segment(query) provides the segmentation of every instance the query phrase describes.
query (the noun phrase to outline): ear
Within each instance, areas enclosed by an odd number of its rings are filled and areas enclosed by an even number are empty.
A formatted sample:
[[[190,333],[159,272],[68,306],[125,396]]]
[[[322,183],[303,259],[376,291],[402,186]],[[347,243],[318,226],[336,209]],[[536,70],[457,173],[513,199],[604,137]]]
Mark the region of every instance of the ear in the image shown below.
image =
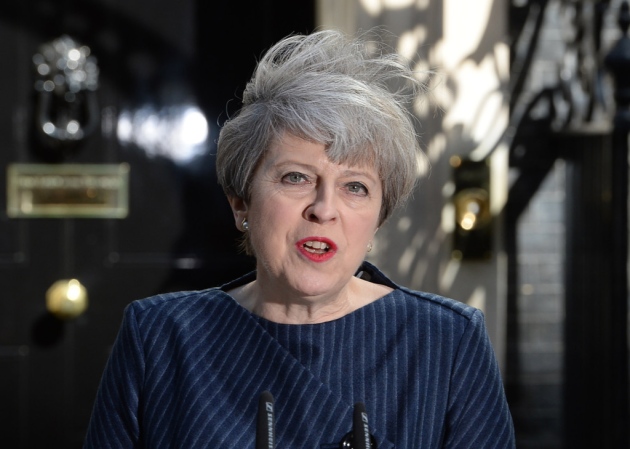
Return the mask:
[[[242,224],[247,217],[248,209],[246,202],[242,199],[238,197],[234,196],[228,196],[228,201],[231,207],[234,217],[236,226],[240,231],[244,231]]]

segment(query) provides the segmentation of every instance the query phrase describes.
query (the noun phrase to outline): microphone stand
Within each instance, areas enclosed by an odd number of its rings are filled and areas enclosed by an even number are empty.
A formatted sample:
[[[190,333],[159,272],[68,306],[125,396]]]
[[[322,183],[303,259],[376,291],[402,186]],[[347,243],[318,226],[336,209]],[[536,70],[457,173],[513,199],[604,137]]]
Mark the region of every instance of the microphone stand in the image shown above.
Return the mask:
[[[353,418],[353,449],[372,449],[371,436],[369,432],[368,419],[365,404],[361,402],[357,402],[354,407]]]
[[[275,428],[274,399],[272,395],[269,391],[263,391],[259,398],[256,433],[256,449],[275,449]]]
[[[272,394],[268,391],[263,391],[259,397],[256,430],[256,444],[255,449],[275,449],[275,414],[274,410],[275,402]],[[353,430],[346,435],[344,437],[339,445],[340,449],[346,448],[351,449],[377,449],[376,441],[369,431],[369,424],[365,404],[361,402],[357,402],[354,406],[353,417]]]

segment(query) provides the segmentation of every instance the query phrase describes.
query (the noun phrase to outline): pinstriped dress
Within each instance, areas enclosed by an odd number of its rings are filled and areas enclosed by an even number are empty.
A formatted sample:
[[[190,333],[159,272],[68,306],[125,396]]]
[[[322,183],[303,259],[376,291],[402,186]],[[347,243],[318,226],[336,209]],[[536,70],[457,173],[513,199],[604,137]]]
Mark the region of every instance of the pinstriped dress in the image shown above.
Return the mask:
[[[495,357],[487,336],[481,312],[451,299],[398,287],[367,262],[361,269],[370,280],[395,288],[390,294],[337,320],[319,324],[291,325],[274,323],[249,313],[224,292],[254,279],[254,272],[221,288],[160,295],[131,303],[125,311],[124,319],[100,385],[84,448],[254,448],[257,404],[260,393],[268,389],[276,399],[276,447],[280,449],[335,448],[352,427],[353,403],[360,401],[366,404],[372,433],[380,448],[514,448],[514,431]]]

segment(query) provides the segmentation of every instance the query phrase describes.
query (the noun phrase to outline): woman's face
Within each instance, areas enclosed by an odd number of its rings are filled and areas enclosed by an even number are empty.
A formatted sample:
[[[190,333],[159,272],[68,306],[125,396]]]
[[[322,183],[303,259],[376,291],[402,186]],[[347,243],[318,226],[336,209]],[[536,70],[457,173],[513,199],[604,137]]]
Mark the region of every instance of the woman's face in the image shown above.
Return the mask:
[[[382,199],[381,181],[374,167],[337,164],[328,159],[323,145],[286,134],[272,145],[253,176],[250,201],[246,204],[239,199],[230,199],[238,227],[246,217],[249,227],[250,239],[257,261],[257,284],[275,294],[281,292],[288,296],[305,298],[334,297],[341,294],[361,263],[377,229]]]

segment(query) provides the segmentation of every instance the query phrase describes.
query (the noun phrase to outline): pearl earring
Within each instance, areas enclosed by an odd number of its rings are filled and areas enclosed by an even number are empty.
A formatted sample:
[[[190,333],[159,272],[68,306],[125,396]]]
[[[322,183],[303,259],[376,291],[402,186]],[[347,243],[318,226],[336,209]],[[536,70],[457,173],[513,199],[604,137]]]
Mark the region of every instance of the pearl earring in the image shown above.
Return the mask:
[[[246,218],[244,218],[241,224],[244,231],[249,231],[249,224]]]
[[[367,247],[367,251],[368,253],[372,251],[373,246],[372,242],[369,242]]]

